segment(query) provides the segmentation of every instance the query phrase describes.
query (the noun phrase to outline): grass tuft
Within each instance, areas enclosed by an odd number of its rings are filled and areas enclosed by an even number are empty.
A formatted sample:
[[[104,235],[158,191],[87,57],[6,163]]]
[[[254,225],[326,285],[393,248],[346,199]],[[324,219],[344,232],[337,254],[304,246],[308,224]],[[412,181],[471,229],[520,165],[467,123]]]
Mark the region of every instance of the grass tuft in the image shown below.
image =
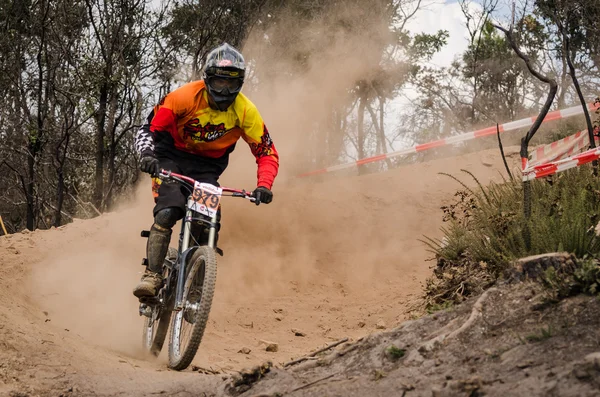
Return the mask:
[[[526,336],[525,339],[529,342],[540,342],[548,339],[552,337],[553,336],[553,332],[550,326],[543,328],[541,328],[539,333],[531,334]]]
[[[600,267],[597,260],[600,256],[600,239],[594,230],[600,219],[600,178],[594,177],[588,165],[546,178],[531,181],[532,195],[532,216],[527,220],[523,214],[523,193],[521,181],[508,181],[482,186],[472,173],[466,172],[480,188],[476,192],[456,177],[446,174],[459,182],[464,189],[457,192],[453,203],[442,207],[446,224],[442,231],[444,235],[442,239],[427,237],[422,240],[434,255],[437,263],[433,275],[426,283],[426,305],[429,312],[459,303],[469,296],[479,294],[512,271],[512,263],[519,258],[543,253],[565,251],[580,259],[568,271],[558,272],[554,269],[547,269],[541,281],[559,298],[581,292],[595,294],[600,293]],[[530,244],[526,244],[524,236],[527,232],[531,237]]]
[[[389,357],[393,360],[397,360],[404,357],[406,353],[406,350],[404,349],[399,348],[394,345],[392,345],[387,348],[387,353]]]

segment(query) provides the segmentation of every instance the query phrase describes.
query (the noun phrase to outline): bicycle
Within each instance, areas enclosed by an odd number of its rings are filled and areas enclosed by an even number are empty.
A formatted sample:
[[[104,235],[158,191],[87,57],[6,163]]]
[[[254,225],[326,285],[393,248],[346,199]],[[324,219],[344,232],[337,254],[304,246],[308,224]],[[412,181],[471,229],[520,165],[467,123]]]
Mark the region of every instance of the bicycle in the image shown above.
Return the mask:
[[[190,191],[181,228],[178,249],[170,247],[163,265],[163,283],[156,297],[140,299],[139,314],[144,317],[143,342],[144,348],[156,357],[162,350],[167,333],[171,327],[168,355],[169,359],[168,367],[175,370],[182,370],[188,367],[194,358],[202,339],[207,323],[215,288],[217,268],[216,253],[223,255],[223,251],[216,247],[216,235],[219,225],[219,215],[220,201],[224,193],[231,193],[226,196],[246,198],[252,202],[256,201],[250,192],[202,183],[188,177],[161,168],[158,178],[167,183],[178,182]],[[142,237],[148,237],[149,231],[142,231]],[[208,238],[203,238],[199,234],[208,232]],[[147,266],[147,258],[141,263]],[[193,228],[200,233],[193,233]]]

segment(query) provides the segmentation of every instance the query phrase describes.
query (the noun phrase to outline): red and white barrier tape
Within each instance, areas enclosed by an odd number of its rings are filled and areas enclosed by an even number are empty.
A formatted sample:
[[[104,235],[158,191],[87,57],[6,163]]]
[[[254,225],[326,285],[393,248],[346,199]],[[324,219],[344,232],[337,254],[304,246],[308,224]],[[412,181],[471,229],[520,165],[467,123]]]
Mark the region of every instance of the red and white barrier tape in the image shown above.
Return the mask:
[[[551,175],[591,162],[600,158],[600,147],[590,149],[581,153],[568,158],[547,163],[527,168],[523,172],[523,181],[526,181]]]
[[[529,161],[526,167],[531,168],[535,166],[559,160],[564,158],[569,157],[578,152],[589,147],[589,135],[587,130],[584,130],[549,144],[541,146],[532,151],[529,156]],[[596,146],[599,146],[600,141],[597,135],[595,138]]]
[[[435,148],[470,140],[477,138],[496,134],[497,126],[487,128],[469,132],[415,146],[398,151],[366,158],[349,163],[329,167],[300,174],[298,177],[304,177],[337,171],[396,157],[416,153]],[[564,119],[578,115],[583,114],[583,107],[580,105],[565,109],[549,112],[542,122]],[[500,132],[505,132],[512,131],[531,126],[535,121],[538,116],[534,116],[515,121],[509,122],[498,126]],[[594,111],[600,108],[600,103],[590,103],[587,106],[590,111]],[[523,169],[527,168],[524,165]]]

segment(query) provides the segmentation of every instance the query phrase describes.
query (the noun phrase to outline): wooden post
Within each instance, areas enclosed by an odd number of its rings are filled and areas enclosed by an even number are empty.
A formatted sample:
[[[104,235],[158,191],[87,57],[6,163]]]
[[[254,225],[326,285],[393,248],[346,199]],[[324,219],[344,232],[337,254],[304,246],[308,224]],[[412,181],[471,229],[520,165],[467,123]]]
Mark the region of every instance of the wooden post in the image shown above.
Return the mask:
[[[4,235],[7,235],[8,234],[4,224],[2,220],[2,218],[0,215],[0,226],[1,226],[4,233]]]

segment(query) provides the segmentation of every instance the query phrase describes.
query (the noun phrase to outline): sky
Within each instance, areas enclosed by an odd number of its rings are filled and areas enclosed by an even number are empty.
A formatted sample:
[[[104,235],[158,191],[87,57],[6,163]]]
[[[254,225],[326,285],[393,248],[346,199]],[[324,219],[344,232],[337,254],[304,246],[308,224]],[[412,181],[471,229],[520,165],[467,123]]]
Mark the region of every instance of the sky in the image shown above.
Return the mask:
[[[426,33],[431,34],[435,33],[439,30],[447,30],[449,34],[448,44],[433,58],[432,63],[439,66],[449,66],[455,56],[464,52],[468,44],[468,33],[465,23],[465,19],[457,0],[432,0],[422,7],[407,24],[407,29],[412,33]],[[500,0],[497,11],[492,15],[496,18],[503,19],[510,9],[511,0]],[[482,9],[481,4],[484,0],[472,0],[470,7],[474,14]]]
[[[449,66],[457,54],[464,52],[468,44],[468,34],[465,24],[465,19],[460,7],[456,0],[447,0],[446,2],[439,0],[427,5],[418,11],[413,18],[405,25],[412,34],[421,33],[433,34],[440,30],[447,30],[449,34],[448,43],[439,53],[434,56],[431,63],[440,66]],[[474,2],[472,7],[480,7]]]
[[[450,65],[454,59],[465,51],[468,45],[468,31],[465,25],[465,18],[459,5],[456,0],[433,0],[419,10],[406,26],[410,33],[414,34],[421,33],[433,34],[440,30],[447,30],[449,34],[446,46],[438,53],[434,55],[429,65],[446,67]],[[412,101],[417,95],[415,91],[405,86],[401,95],[386,105],[385,131],[394,131],[398,126],[400,117],[407,106],[410,106]],[[413,142],[406,142],[401,138],[393,144],[392,150],[399,150],[411,146]],[[481,10],[478,0],[470,4],[473,11]]]

